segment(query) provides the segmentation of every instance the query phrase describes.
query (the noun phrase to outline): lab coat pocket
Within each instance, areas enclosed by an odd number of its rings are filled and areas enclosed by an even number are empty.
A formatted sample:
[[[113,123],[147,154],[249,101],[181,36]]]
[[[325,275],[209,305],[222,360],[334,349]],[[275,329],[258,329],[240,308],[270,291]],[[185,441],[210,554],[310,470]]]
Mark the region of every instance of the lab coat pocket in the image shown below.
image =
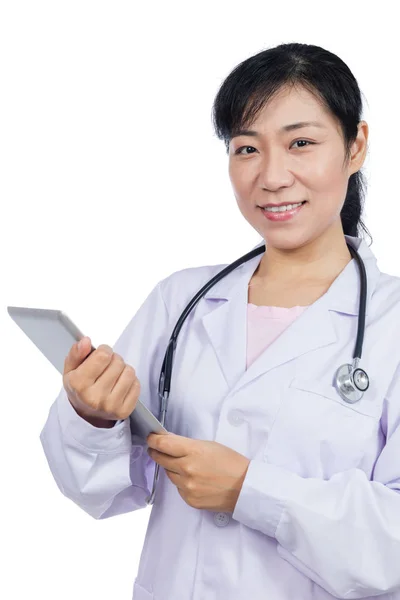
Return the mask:
[[[360,402],[350,405],[343,400],[334,386],[328,382],[298,378],[294,378],[283,392],[280,407],[270,431],[264,451],[264,459],[280,466],[286,467],[304,477],[329,477],[338,472],[348,469],[358,467],[365,453],[377,443],[379,427],[380,411],[378,405],[366,400],[366,395]]]
[[[380,416],[381,408],[377,402],[372,400],[373,389],[369,388],[358,402],[351,404],[345,401],[340,395],[335,386],[329,383],[316,380],[310,380],[295,377],[288,387],[302,390],[322,396],[337,402],[345,408],[358,413],[373,417]]]
[[[144,588],[135,580],[134,585],[133,596],[132,600],[154,600],[154,595]]]

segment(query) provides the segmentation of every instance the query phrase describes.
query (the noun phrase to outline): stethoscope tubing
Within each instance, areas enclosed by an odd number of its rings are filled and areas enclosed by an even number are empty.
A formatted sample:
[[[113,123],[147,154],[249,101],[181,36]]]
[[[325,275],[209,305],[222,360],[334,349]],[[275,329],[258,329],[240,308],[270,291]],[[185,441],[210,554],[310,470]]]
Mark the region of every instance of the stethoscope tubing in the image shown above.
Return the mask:
[[[244,255],[226,267],[218,273],[200,289],[190,301],[182,312],[174,328],[169,340],[162,365],[159,380],[159,396],[161,405],[160,414],[160,423],[165,426],[166,417],[171,384],[173,359],[179,333],[187,316],[207,291],[232,271],[244,263],[262,253],[266,251],[266,245],[263,244]],[[353,357],[353,368],[358,362],[361,358],[365,329],[366,305],[367,295],[367,277],[364,263],[357,251],[346,241],[349,251],[358,264],[360,276],[360,293],[358,317],[357,335]],[[155,489],[159,474],[159,464],[156,464],[153,487],[153,491],[147,500],[148,504],[152,504],[154,500]]]

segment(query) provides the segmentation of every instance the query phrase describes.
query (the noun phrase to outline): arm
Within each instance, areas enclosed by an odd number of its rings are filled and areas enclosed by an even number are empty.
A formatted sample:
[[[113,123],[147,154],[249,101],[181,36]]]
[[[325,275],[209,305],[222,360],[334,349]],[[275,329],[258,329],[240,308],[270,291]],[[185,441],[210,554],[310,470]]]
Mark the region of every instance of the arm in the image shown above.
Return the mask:
[[[51,472],[61,492],[94,518],[101,519],[146,507],[145,499],[151,490],[155,465],[146,452],[147,442],[133,435],[130,419],[120,420],[111,428],[98,427],[79,416],[68,400],[66,392],[63,387],[51,407],[40,438]],[[114,345],[113,350],[122,356],[126,362],[134,367],[141,385],[140,399],[157,417],[159,412],[158,390],[158,377],[170,334],[168,314],[161,292],[160,281],[146,299]]]
[[[397,371],[384,403],[382,425],[386,438],[386,444],[376,462],[372,481],[358,468],[335,474],[330,480],[306,478],[274,465],[258,460],[251,461],[233,514],[233,518],[276,539],[281,557],[334,596],[340,598],[362,598],[380,595],[400,588],[400,373]]]

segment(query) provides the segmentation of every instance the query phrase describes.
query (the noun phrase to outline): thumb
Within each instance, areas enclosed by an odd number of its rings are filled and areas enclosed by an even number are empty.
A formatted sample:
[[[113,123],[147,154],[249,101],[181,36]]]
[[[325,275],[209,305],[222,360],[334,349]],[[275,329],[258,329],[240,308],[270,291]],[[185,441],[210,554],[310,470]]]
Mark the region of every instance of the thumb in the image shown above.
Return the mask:
[[[91,348],[91,341],[89,337],[85,336],[80,341],[76,343],[71,347],[70,351],[65,360],[64,367],[64,375],[77,368],[86,358],[90,352]]]

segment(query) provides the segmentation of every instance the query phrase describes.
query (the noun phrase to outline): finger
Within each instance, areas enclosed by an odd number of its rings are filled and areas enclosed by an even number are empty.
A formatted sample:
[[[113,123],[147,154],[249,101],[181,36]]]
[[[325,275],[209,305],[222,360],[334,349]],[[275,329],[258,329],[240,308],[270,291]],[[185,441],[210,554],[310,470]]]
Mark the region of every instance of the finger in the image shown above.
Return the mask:
[[[182,476],[181,475],[167,469],[165,469],[165,472],[170,481],[179,489],[184,489],[184,481]]]
[[[111,415],[115,415],[116,418],[124,420],[130,417],[136,406],[140,391],[140,383],[137,378],[132,384],[132,378],[128,379],[126,377],[119,380],[121,385],[113,388],[113,394],[108,394],[102,391],[101,394],[98,406],[102,411]]]
[[[73,345],[70,350],[64,362],[64,375],[75,369],[82,363],[89,353],[91,349],[91,341],[89,337],[85,336],[78,342]]]
[[[164,454],[153,449],[148,449],[147,451],[149,455],[154,461],[165,469],[171,472],[175,473],[180,474],[180,470],[176,460]]]
[[[93,390],[95,394],[106,397],[110,396],[112,391],[123,372],[126,364],[120,355],[113,353],[110,361],[100,375],[93,384]]]
[[[135,374],[133,376],[135,379],[132,384],[132,377],[130,376],[128,370],[128,375],[123,379],[124,383],[124,390],[126,386],[125,396],[121,388],[117,388],[118,383],[121,385],[122,375],[121,376],[116,386],[113,388],[110,399],[112,406],[116,403],[116,398],[120,398],[120,403],[122,414],[125,414],[127,419],[131,415],[137,404],[140,393],[140,383]],[[115,394],[115,399],[113,396]]]
[[[150,434],[147,439],[148,446],[172,457],[177,458],[187,456],[193,447],[192,440],[189,438],[173,434],[168,435],[156,434]]]
[[[93,385],[101,376],[107,368],[111,362],[113,357],[113,350],[108,346],[104,344],[99,346],[96,351],[95,351],[75,369],[76,378],[82,382],[82,387],[86,388]]]

